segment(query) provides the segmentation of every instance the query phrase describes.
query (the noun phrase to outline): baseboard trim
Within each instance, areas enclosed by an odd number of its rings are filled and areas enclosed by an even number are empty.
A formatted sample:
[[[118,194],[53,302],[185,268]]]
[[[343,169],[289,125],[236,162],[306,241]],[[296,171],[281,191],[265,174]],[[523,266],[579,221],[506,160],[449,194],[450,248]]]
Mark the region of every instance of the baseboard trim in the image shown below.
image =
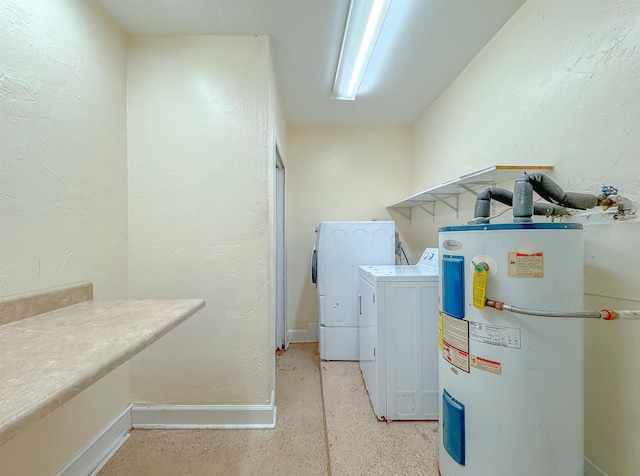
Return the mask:
[[[96,475],[128,438],[131,427],[131,415],[132,405],[128,405],[119,416],[106,426],[89,442],[80,450],[59,470],[54,474],[57,476]]]
[[[609,476],[608,474],[596,465],[590,459],[585,457],[584,470],[584,476]]]
[[[314,342],[318,342],[318,322],[308,324],[308,330],[292,329],[288,330],[289,342],[297,343]]]
[[[274,404],[274,394],[272,390],[271,403],[266,405],[154,405],[148,406],[134,405],[132,409],[132,427],[136,429],[249,429],[276,428],[276,408]]]
[[[62,467],[56,472],[54,476],[96,475],[128,438],[132,428],[145,429],[247,429],[276,428],[276,419],[275,392],[272,391],[271,404],[263,405],[176,405],[140,406],[128,405],[119,416],[106,426]],[[584,476],[610,476],[585,456],[584,465]]]

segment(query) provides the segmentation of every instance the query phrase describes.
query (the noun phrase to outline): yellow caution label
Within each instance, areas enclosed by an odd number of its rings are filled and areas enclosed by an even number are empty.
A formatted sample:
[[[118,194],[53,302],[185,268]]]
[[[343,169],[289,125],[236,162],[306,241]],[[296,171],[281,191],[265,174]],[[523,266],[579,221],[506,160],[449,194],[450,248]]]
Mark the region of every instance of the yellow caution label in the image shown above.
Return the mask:
[[[474,269],[473,281],[472,290],[472,303],[475,308],[479,309],[483,309],[485,304],[485,299],[487,276],[487,272],[481,265],[477,265]]]
[[[484,358],[473,355],[470,355],[470,365],[475,368],[481,370],[499,375],[503,374],[502,373],[501,363],[496,361],[489,360]]]
[[[531,254],[516,252],[508,252],[508,276],[511,278],[544,278],[544,254],[540,252],[529,253]]]

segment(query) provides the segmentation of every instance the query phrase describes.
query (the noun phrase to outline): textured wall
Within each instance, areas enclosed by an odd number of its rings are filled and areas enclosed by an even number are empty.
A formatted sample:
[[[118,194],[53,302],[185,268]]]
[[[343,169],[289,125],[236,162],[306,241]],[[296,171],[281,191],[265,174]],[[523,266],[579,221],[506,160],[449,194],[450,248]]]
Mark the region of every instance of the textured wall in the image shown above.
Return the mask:
[[[567,190],[598,193],[602,184],[613,184],[626,196],[639,203],[640,165],[638,161],[640,116],[640,0],[582,1],[529,0],[415,126],[416,159],[412,192],[494,164],[534,164],[555,166],[552,177]],[[636,378],[640,364],[640,351],[635,343],[640,339],[640,322],[588,322],[585,333],[585,455],[612,476],[636,475],[640,466],[640,415],[636,409],[640,397],[640,384]],[[640,259],[636,249],[639,220],[617,221],[597,209],[574,218],[585,224],[585,302],[588,307],[640,308],[640,281],[635,278]],[[445,209],[435,223],[425,218],[413,222],[412,237],[434,236],[438,226],[463,223],[472,204],[468,202],[459,219]]]
[[[205,298],[206,308],[131,361],[132,401],[165,404],[264,404],[270,400],[273,359],[273,326],[270,301],[269,197],[270,141],[273,126],[269,106],[269,54],[267,37],[176,37],[168,38],[135,38],[130,41],[128,59],[129,202],[129,281],[131,298]]]
[[[126,167],[125,36],[104,21],[83,2],[62,0],[0,0],[0,295],[8,295],[81,281],[93,281],[95,298],[125,298],[127,294],[127,174]],[[81,394],[0,448],[0,472],[8,474],[52,474],[128,404],[128,374],[124,366]],[[105,384],[114,391],[105,391]]]
[[[314,230],[321,221],[384,220],[391,219],[385,207],[402,199],[407,194],[410,174],[411,144],[410,128],[358,127],[328,127],[290,126],[288,130],[287,237],[287,269],[289,328],[307,332],[309,324],[317,323],[317,294],[309,279],[311,251],[316,237]]]
[[[0,94],[1,102],[0,153],[0,294],[6,295],[81,281],[93,281],[96,298],[126,296],[127,242],[126,136],[124,58],[124,36],[116,30],[108,27],[82,2],[4,1],[0,2],[0,42]]]

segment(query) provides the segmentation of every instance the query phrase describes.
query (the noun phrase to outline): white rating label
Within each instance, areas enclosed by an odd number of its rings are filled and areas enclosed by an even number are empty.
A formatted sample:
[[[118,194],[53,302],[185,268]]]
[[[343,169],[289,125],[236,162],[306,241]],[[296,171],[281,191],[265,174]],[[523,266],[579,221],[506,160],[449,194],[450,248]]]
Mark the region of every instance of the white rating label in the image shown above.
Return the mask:
[[[469,321],[469,338],[475,341],[497,346],[517,349],[521,349],[521,330],[518,328],[514,328]]]

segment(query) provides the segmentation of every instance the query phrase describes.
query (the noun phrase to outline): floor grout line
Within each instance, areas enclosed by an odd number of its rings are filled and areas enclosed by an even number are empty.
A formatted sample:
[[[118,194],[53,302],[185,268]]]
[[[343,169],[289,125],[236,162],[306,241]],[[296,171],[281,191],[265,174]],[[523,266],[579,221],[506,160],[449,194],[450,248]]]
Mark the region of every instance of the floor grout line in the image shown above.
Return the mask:
[[[328,476],[332,476],[331,465],[330,449],[329,444],[328,429],[325,400],[324,395],[324,390],[322,372],[322,360],[319,360],[318,369],[320,376],[320,386],[322,406],[323,421],[324,427],[325,442],[326,452],[327,468],[327,472]]]

